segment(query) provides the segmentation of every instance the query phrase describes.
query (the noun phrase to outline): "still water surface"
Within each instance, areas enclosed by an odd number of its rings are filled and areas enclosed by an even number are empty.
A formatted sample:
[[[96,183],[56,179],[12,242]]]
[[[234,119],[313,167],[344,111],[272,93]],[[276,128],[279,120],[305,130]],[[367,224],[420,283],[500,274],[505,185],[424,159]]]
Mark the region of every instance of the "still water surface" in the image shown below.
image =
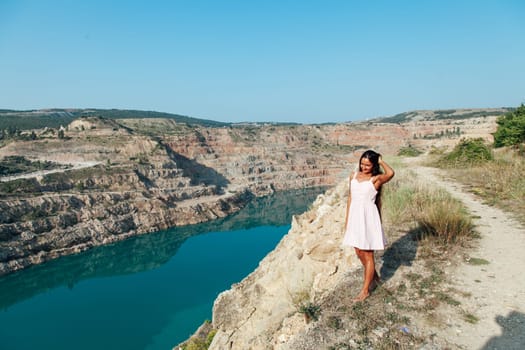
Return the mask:
[[[205,319],[211,319],[212,304],[218,294],[243,278],[257,267],[260,260],[273,249],[290,228],[291,216],[303,212],[322,189],[286,192],[253,201],[247,208],[229,218],[213,222],[172,229],[134,238],[109,246],[99,247],[77,255],[65,257],[0,278],[0,348],[4,350],[19,349],[169,349],[189,336]]]

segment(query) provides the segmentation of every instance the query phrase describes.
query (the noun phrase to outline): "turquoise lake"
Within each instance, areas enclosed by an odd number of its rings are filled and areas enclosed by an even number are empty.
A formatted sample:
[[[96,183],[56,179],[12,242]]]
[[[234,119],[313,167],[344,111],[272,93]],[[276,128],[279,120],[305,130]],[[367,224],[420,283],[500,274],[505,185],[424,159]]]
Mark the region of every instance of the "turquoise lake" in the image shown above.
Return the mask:
[[[65,257],[12,274],[0,278],[0,350],[46,349],[170,349],[187,338],[207,319],[211,319],[212,305],[218,294],[241,280],[256,268],[261,259],[274,248],[290,227],[292,215],[304,212],[323,189],[283,192],[269,197],[256,199],[244,209],[228,218],[208,223],[177,228],[132,238],[112,245],[96,248],[80,254]]]

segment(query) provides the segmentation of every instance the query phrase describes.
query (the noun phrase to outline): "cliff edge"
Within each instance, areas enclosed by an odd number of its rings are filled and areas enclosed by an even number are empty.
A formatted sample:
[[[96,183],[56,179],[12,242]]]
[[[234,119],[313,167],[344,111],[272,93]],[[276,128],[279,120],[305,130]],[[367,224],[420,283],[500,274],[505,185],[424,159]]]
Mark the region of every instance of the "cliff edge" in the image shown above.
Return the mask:
[[[520,273],[523,247],[523,225],[501,210],[487,205],[463,186],[448,178],[443,180],[444,173],[436,169],[424,168],[411,161],[411,168],[406,177],[421,188],[432,187],[436,190],[444,190],[462,204],[467,211],[476,214],[472,219],[476,233],[467,244],[436,244],[421,238],[412,225],[394,224],[393,217],[387,217],[385,226],[390,244],[377,258],[383,283],[365,302],[353,303],[352,299],[357,293],[362,280],[360,266],[352,251],[340,248],[348,187],[346,180],[316,199],[311,210],[294,218],[291,229],[274,251],[267,256],[253,273],[217,298],[214,305],[212,327],[217,331],[209,349],[291,349],[403,348],[434,349],[497,348],[522,349],[524,344],[523,282],[515,277]],[[508,281],[507,288],[499,288],[502,280]],[[306,315],[310,316],[319,322],[308,322]],[[396,189],[397,178],[388,186]]]
[[[293,341],[294,335],[299,334],[307,325],[303,314],[297,312],[300,307],[321,299],[338,285],[348,273],[358,268],[357,260],[349,258],[347,250],[341,247],[346,202],[343,198],[348,190],[348,184],[346,180],[316,199],[311,210],[299,216],[294,217],[290,231],[273,251],[261,261],[257,269],[238,284],[233,285],[231,289],[220,294],[214,303],[212,323],[217,332],[209,349],[287,349],[288,344]]]

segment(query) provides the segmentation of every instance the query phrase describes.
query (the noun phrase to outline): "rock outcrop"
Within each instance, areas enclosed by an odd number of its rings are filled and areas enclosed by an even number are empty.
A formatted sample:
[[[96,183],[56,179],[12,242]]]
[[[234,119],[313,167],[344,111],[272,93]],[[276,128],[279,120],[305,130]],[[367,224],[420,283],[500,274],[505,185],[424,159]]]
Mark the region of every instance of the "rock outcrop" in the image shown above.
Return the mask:
[[[275,249],[261,261],[258,268],[241,282],[233,285],[231,289],[220,294],[214,303],[212,326],[218,330],[209,349],[287,349],[294,336],[307,325],[302,314],[297,311],[302,304],[322,299],[325,293],[329,293],[347,274],[357,268],[356,259],[351,258],[351,251],[341,247],[346,202],[343,198],[348,190],[347,180],[317,198],[310,212],[294,217],[291,229]]]

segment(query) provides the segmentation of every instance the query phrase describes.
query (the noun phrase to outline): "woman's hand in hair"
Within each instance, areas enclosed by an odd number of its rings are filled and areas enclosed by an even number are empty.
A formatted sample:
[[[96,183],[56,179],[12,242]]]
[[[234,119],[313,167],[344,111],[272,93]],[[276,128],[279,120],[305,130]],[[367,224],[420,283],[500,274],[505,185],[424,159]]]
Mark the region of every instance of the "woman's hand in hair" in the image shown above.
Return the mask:
[[[378,164],[383,168],[385,172],[384,173],[377,176],[374,182],[374,186],[378,189],[382,186],[381,185],[391,180],[395,173],[393,169],[385,162],[383,160],[381,156],[379,156],[378,160]]]

